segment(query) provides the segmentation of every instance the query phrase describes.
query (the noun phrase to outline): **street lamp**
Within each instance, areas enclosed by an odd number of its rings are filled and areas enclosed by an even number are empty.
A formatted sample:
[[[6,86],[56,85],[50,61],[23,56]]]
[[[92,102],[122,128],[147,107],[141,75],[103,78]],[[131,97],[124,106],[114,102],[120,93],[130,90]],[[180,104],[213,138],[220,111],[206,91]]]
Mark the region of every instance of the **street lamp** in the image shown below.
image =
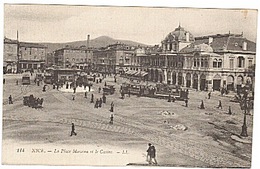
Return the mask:
[[[248,92],[246,89],[244,92],[244,95],[241,101],[242,102],[241,109],[245,108],[244,109],[244,118],[243,122],[242,131],[240,135],[244,137],[248,137],[247,131],[246,118],[246,113],[248,108],[247,103],[248,105],[247,100]]]

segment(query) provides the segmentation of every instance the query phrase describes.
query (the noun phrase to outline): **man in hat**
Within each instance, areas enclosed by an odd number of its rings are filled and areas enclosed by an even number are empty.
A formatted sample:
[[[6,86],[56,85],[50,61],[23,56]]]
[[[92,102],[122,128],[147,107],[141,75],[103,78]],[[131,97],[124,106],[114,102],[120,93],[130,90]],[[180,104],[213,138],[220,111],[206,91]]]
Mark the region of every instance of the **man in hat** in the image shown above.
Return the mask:
[[[77,133],[75,132],[75,128],[74,123],[72,123],[72,127],[71,134],[70,136],[75,135],[76,137]]]
[[[155,146],[150,143],[148,145],[149,147],[147,151],[147,160],[149,163],[150,164],[157,164],[157,161],[155,157],[156,157],[156,151]],[[154,161],[155,162],[152,161],[153,159]]]

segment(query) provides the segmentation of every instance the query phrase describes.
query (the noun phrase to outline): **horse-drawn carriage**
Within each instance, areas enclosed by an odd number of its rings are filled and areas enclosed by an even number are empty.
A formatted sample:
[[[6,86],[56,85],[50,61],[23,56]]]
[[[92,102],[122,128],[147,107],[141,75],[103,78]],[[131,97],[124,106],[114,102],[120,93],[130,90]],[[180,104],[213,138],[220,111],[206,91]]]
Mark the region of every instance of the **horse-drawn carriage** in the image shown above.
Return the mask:
[[[26,106],[34,108],[42,108],[43,100],[43,98],[39,99],[41,98],[37,98],[32,95],[28,96],[24,96],[23,99],[23,104]]]
[[[107,86],[103,87],[103,92],[105,95],[109,95],[110,93],[110,95],[114,94],[115,90],[114,86],[112,85],[105,85]]]

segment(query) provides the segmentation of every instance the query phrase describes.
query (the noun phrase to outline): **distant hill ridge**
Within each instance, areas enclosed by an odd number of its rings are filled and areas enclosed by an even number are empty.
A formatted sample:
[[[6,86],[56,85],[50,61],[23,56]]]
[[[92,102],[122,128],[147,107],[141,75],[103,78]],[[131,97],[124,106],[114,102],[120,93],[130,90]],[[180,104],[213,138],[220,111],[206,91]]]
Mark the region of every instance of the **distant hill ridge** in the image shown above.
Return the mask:
[[[114,39],[110,37],[106,36],[101,36],[99,37],[94,39],[90,39],[90,47],[97,48],[105,47],[107,46],[118,42],[126,44],[132,46],[150,46],[141,43],[128,40],[124,40]],[[46,46],[47,47],[47,52],[52,52],[58,49],[59,49],[63,48],[67,46],[78,47],[85,45],[86,47],[87,43],[87,40],[82,40],[84,41],[77,41],[62,43],[39,43]]]

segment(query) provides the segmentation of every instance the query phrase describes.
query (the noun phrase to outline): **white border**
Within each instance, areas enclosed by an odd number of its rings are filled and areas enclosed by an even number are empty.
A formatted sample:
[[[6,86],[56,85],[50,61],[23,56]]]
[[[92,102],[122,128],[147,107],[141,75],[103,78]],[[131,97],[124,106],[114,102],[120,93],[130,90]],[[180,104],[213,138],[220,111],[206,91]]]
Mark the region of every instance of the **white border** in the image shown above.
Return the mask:
[[[141,6],[154,7],[152,6],[161,7],[182,7],[205,8],[235,8],[242,9],[240,8],[259,9],[260,4],[258,0],[249,0],[251,1],[243,0],[134,0],[86,0],[47,0],[43,1],[37,0],[2,0],[0,8],[1,15],[0,19],[1,27],[0,39],[4,39],[3,26],[3,3],[25,3],[48,4],[60,4],[83,5],[97,5],[120,6]],[[259,43],[257,43],[257,47],[256,66],[257,64],[256,73],[255,105],[254,116],[254,124],[253,147],[253,152],[252,165],[251,169],[256,169],[260,168],[260,164],[259,160],[260,154],[260,132],[258,131],[260,128],[260,113],[258,112],[260,109],[260,104],[258,104],[260,99],[260,87],[257,86],[260,85],[259,76],[260,78],[260,62],[259,56],[260,50]],[[0,165],[0,168],[7,169],[28,169],[37,168],[41,169],[48,168],[54,168],[63,169],[86,168],[87,166],[82,166],[77,167],[73,166],[26,166],[12,166]],[[257,42],[259,42],[259,25],[260,21],[258,16],[258,31]],[[3,40],[0,46],[0,53],[3,54]],[[1,132],[2,130],[2,115],[0,120]],[[0,71],[3,72],[2,69],[2,62],[0,62]],[[2,83],[0,83],[1,90],[0,92],[2,98]],[[0,139],[0,143],[2,146],[2,139]],[[95,167],[98,169],[103,167]],[[0,153],[0,159],[1,157],[1,151]],[[87,167],[88,168],[94,168],[92,167]],[[111,167],[105,167],[108,168],[113,168]],[[2,77],[2,72],[0,74]],[[123,168],[122,166],[118,168]]]

